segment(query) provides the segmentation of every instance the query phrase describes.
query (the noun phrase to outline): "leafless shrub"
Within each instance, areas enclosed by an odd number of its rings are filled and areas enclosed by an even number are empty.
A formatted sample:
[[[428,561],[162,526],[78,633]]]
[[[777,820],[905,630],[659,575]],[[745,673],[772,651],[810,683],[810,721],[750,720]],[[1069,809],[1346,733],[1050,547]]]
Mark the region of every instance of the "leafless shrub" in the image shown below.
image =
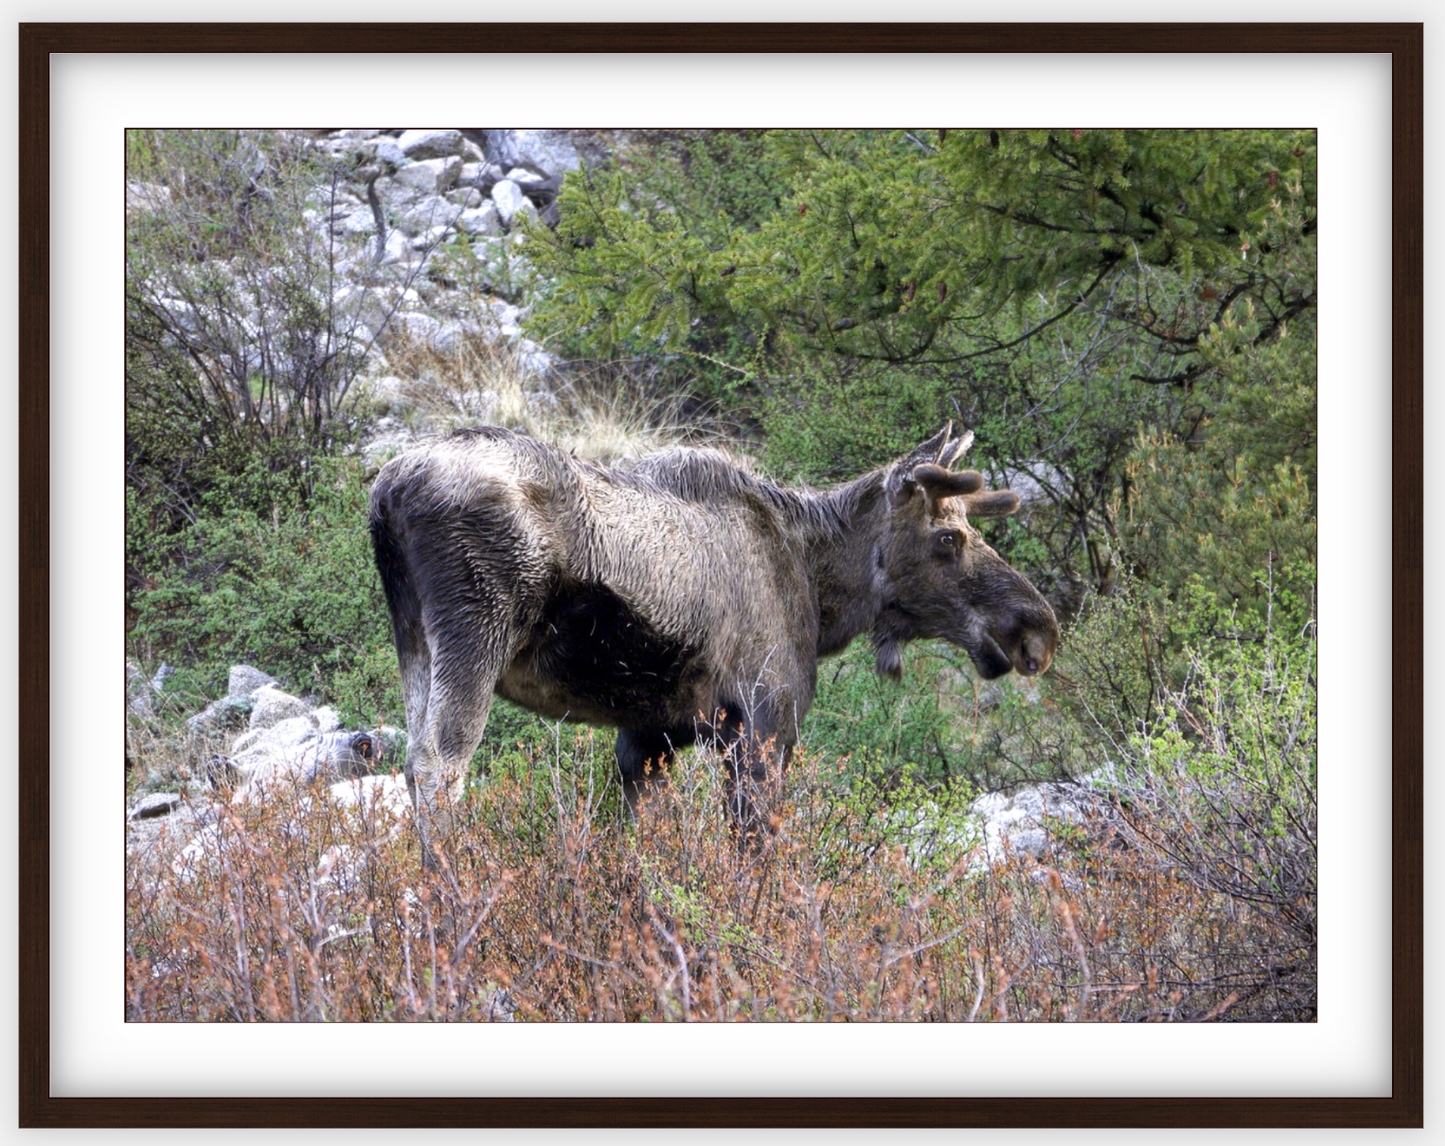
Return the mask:
[[[762,848],[740,847],[722,812],[720,768],[699,753],[686,754],[634,823],[626,822],[603,752],[586,730],[558,736],[553,752],[501,771],[471,794],[462,846],[439,873],[423,873],[410,833],[393,831],[384,808],[338,808],[300,793],[243,813],[227,808],[159,878],[132,864],[127,879],[127,1014],[133,1021],[370,1021],[515,1019],[537,1021],[1176,1021],[1265,1016],[1282,1003],[1236,956],[1270,920],[1107,842],[1057,854],[1047,866],[1024,856],[978,871],[976,854],[961,853],[951,867],[918,869],[861,804],[828,793],[830,770],[799,759]]]

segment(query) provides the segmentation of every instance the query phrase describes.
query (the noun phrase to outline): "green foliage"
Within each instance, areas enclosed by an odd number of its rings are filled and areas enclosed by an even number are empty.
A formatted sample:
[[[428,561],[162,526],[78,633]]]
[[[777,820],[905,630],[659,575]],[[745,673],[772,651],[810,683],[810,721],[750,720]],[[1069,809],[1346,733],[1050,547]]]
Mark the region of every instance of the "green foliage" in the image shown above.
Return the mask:
[[[1215,416],[1201,420],[1191,440],[1164,432],[1142,434],[1125,464],[1126,507],[1119,523],[1119,544],[1144,597],[1160,608],[1182,600],[1199,585],[1236,607],[1241,625],[1261,625],[1265,611],[1283,599],[1307,599],[1313,582],[1316,539],[1315,360],[1313,332],[1278,331],[1265,343],[1259,341],[1251,318],[1214,329],[1206,342],[1206,356],[1220,363]]]
[[[859,641],[838,657],[821,664],[816,699],[801,733],[811,752],[823,758],[836,757],[848,760],[848,773],[858,776],[897,777],[906,769],[940,778],[949,776],[949,755],[944,745],[948,735],[949,718],[941,690],[945,671],[957,672],[966,655],[950,646],[932,642],[911,648],[905,664],[905,682],[901,685],[877,675],[874,654],[866,641]]]
[[[1280,957],[1313,962],[1317,920],[1317,629],[1309,602],[1282,602],[1266,611],[1264,629],[1252,640],[1238,638],[1239,617],[1203,617],[1195,628],[1216,634],[1188,646],[1186,679],[1167,693],[1165,708],[1150,725],[1135,729],[1126,741],[1124,758],[1148,788],[1148,800],[1164,814],[1140,819],[1139,835],[1164,861],[1180,865],[1200,886],[1223,893],[1271,916],[1294,937],[1296,948]]]
[[[811,755],[824,760],[837,759],[840,779],[871,797],[911,786],[930,793],[930,799],[961,799],[969,793],[1079,775],[1103,763],[1103,753],[1088,743],[1052,699],[1053,689],[1047,681],[1020,682],[1014,677],[986,683],[977,679],[965,652],[944,642],[920,642],[910,647],[904,659],[904,680],[898,683],[878,676],[868,642],[860,641],[838,657],[821,663],[816,699],[802,730],[802,741]]]
[[[1284,131],[771,132],[756,141],[776,189],[720,213],[687,209],[701,198],[645,192],[635,167],[567,187],[563,226],[532,255],[555,287],[535,310],[538,329],[589,356],[642,356],[673,370],[683,366],[743,417],[761,416],[773,469],[814,479],[836,479],[888,460],[952,418],[976,430],[984,453],[973,461],[1005,480],[1021,471],[1043,476],[1047,509],[1030,529],[1064,604],[1086,587],[1107,587],[1118,563],[1116,497],[1140,428],[1189,440],[1205,424],[1235,420],[1255,428],[1256,446],[1307,441],[1312,426],[1313,370],[1298,348],[1312,345],[1315,211],[1314,134]],[[1268,402],[1281,431],[1263,430],[1259,405],[1274,345],[1287,340],[1288,400]]]
[[[453,240],[438,248],[435,259],[428,270],[428,278],[459,291],[469,306],[484,305],[490,295],[514,301],[520,301],[529,282],[528,264],[517,249],[521,231],[505,236],[469,235],[463,230]]]
[[[850,363],[804,366],[786,385],[771,386],[762,404],[767,428],[766,460],[774,473],[811,481],[832,482],[849,479],[911,450],[920,441],[918,427],[932,425],[935,433],[947,417],[949,384],[941,378],[910,378],[894,368]]]
[[[259,460],[242,473],[217,479],[184,534],[177,559],[154,570],[152,588],[141,597],[130,643],[184,661],[202,692],[223,693],[228,667],[238,662],[262,666],[295,689],[317,692],[363,722],[403,720],[399,685],[386,610],[370,550],[361,463],[351,459],[328,459],[317,464],[311,497],[305,499],[296,485],[267,471]],[[256,507],[263,491],[269,499],[265,509]]]
[[[945,876],[981,837],[981,827],[970,807],[979,790],[963,781],[940,786],[936,772],[930,776],[926,770],[909,762],[886,770],[858,768],[856,760],[842,759],[829,769],[827,753],[810,752],[798,770],[809,778],[792,793],[797,818],[809,825],[808,840],[820,863],[820,874],[829,879],[847,879],[881,854],[897,849],[916,871],[936,877]],[[833,781],[819,783],[820,776]]]
[[[676,214],[685,227],[698,233],[710,247],[726,244],[735,230],[754,230],[777,209],[786,189],[779,162],[765,132],[754,130],[680,130],[639,133],[621,154],[619,163],[639,202],[653,202]]]
[[[544,720],[498,697],[493,700],[486,732],[473,764],[482,777],[472,809],[486,829],[504,835],[518,846],[517,856],[536,856],[547,844],[549,837],[572,819],[600,818],[615,823],[623,817],[620,787],[617,782],[612,730]],[[519,802],[503,820],[487,794],[501,789],[519,792]]]
[[[673,349],[685,345],[690,318],[713,318],[782,336],[810,351],[899,362],[959,360],[958,333],[985,351],[1005,345],[992,321],[1008,304],[1022,309],[1041,293],[1050,303],[1043,321],[1056,322],[1128,263],[1169,268],[1184,279],[1213,274],[1230,283],[1249,280],[1250,253],[1271,225],[1271,205],[1293,188],[1308,200],[1303,226],[1312,226],[1313,134],[1266,132],[1091,131],[1087,132],[953,132],[934,144],[912,133],[770,133],[773,158],[788,174],[792,193],[756,227],[734,224],[726,234],[667,204],[648,210],[634,203],[626,180],[617,175],[568,188],[572,219],[540,258],[552,274],[592,288],[573,301],[559,291],[541,321],[595,330],[600,348],[621,337],[657,338]]]

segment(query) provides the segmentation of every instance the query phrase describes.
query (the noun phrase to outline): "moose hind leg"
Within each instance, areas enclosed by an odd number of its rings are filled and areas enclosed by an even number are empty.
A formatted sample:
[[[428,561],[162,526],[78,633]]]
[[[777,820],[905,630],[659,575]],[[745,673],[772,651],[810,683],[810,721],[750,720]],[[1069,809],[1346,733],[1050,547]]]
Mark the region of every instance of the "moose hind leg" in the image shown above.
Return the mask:
[[[497,649],[480,652],[475,645],[449,649],[444,645],[433,649],[431,678],[422,723],[409,739],[406,772],[422,848],[423,867],[434,871],[439,865],[438,855],[454,845],[457,806],[465,792],[468,768],[485,730],[495,684],[500,675],[505,650]]]
[[[619,729],[615,750],[623,794],[629,818],[635,818],[641,801],[654,791],[667,784],[667,770],[674,762],[675,750],[671,739],[664,733],[653,730],[624,729]]]

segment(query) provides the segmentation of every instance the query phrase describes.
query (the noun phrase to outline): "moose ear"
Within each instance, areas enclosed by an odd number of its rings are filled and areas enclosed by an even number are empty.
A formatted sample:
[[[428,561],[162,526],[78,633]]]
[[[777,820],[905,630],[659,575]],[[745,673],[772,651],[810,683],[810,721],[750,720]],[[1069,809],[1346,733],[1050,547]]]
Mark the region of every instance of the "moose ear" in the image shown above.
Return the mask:
[[[976,492],[965,498],[965,511],[969,517],[985,518],[1009,516],[1019,508],[1020,500],[1017,494],[1009,490]]]
[[[936,461],[943,451],[947,448],[950,438],[952,426],[952,422],[948,421],[940,431],[913,449],[904,460],[904,466],[927,461]]]
[[[973,443],[974,435],[972,431],[967,432],[944,447],[937,459],[938,463],[946,469],[953,467]]]

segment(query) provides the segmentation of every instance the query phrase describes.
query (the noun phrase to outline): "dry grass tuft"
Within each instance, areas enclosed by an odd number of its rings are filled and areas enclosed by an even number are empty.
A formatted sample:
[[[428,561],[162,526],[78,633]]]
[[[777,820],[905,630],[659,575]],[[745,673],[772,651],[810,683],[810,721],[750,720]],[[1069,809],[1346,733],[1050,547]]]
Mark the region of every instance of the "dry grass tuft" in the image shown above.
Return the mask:
[[[663,393],[644,379],[612,370],[571,364],[540,377],[528,363],[526,352],[511,344],[481,336],[456,339],[448,350],[440,350],[401,334],[388,345],[389,368],[401,380],[400,403],[408,412],[414,434],[432,434],[480,424],[504,426],[546,440],[589,460],[608,463],[685,442],[715,441],[723,436],[721,425],[709,430],[706,419],[680,395]]]

